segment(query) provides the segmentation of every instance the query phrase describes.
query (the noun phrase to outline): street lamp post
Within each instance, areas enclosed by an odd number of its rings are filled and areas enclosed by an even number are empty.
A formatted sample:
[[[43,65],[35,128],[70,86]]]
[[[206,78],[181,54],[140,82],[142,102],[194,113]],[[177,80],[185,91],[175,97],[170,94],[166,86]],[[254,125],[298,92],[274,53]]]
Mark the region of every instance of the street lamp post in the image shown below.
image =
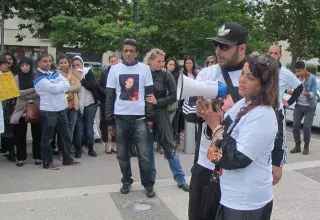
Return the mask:
[[[137,21],[137,8],[139,0],[133,0],[134,4],[133,9],[133,22],[136,23]]]
[[[1,52],[3,55],[4,51],[4,27],[5,29],[4,24],[4,19],[5,15],[4,17],[5,9],[5,4],[4,0],[2,0],[2,5],[1,20],[2,24],[1,29]]]

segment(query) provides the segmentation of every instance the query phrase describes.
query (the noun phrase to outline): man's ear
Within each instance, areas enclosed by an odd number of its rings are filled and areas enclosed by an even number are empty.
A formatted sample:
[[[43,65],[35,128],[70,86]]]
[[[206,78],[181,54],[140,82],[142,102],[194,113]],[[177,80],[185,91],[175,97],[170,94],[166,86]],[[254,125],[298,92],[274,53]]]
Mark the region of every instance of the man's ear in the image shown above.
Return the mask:
[[[247,45],[245,44],[241,44],[240,47],[240,51],[239,51],[241,55],[245,55],[247,47]]]

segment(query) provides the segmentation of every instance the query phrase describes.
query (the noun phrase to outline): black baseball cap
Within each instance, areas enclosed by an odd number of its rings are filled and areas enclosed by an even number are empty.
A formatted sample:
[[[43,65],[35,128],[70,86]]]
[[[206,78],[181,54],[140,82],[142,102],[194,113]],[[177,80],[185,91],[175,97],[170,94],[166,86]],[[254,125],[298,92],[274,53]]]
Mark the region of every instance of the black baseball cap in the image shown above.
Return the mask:
[[[219,29],[216,37],[212,37],[206,38],[220,43],[232,45],[241,44],[247,44],[248,40],[248,33],[246,29],[243,26],[236,22],[226,22],[228,23],[223,24]]]

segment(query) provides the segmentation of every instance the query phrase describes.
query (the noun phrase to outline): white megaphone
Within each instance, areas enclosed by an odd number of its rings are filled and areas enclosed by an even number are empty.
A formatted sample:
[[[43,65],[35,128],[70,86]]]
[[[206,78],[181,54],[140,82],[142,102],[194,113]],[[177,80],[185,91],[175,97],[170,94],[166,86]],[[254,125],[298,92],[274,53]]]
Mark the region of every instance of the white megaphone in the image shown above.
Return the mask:
[[[182,74],[180,74],[177,85],[177,100],[181,100],[190,97],[197,96],[201,96],[207,99],[224,98],[227,94],[227,86],[224,84],[218,81],[201,81],[195,80]]]

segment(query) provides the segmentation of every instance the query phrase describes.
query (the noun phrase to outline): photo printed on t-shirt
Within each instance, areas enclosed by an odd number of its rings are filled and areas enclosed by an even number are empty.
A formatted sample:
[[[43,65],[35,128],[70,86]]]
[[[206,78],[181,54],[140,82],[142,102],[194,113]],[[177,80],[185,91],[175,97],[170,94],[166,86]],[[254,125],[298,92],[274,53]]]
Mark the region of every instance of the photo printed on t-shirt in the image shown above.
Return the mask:
[[[119,98],[122,100],[131,101],[138,101],[139,99],[139,74],[120,74],[119,76],[119,80],[121,89],[121,93]]]

